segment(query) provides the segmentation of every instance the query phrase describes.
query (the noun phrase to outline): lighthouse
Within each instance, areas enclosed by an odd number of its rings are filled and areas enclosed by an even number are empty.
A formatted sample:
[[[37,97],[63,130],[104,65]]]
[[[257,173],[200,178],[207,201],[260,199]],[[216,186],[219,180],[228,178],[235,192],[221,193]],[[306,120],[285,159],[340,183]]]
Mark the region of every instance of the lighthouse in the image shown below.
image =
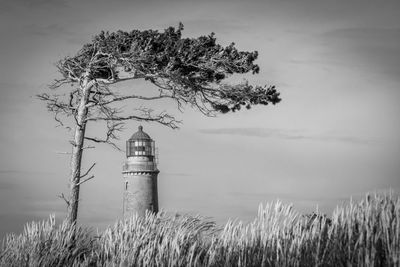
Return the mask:
[[[143,131],[143,127],[139,126],[137,132],[132,135],[130,139],[126,141],[126,159],[123,165],[124,192],[123,197],[123,217],[128,218],[136,213],[140,216],[144,216],[146,210],[154,212],[158,212],[158,200],[157,181],[158,171],[155,155],[155,143],[148,134]]]

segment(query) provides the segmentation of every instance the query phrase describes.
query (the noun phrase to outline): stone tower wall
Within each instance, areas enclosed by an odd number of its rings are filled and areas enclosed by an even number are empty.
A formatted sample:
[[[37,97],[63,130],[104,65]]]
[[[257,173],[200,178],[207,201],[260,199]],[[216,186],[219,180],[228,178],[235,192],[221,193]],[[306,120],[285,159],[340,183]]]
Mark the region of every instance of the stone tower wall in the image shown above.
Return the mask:
[[[145,172],[141,171],[137,171],[133,172],[124,172],[124,185],[123,210],[123,214],[124,218],[128,218],[136,213],[140,216],[144,216],[147,209],[148,210],[154,212],[158,212],[158,196],[157,181],[158,171],[149,171]]]

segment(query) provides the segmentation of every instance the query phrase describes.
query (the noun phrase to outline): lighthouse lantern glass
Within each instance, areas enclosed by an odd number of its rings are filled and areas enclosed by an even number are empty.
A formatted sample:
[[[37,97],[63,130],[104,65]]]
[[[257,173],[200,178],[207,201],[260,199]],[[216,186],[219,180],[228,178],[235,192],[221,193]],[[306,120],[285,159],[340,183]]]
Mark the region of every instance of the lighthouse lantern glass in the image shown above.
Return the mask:
[[[127,143],[127,157],[138,156],[154,156],[155,154],[155,145],[154,141],[138,141],[128,140]]]

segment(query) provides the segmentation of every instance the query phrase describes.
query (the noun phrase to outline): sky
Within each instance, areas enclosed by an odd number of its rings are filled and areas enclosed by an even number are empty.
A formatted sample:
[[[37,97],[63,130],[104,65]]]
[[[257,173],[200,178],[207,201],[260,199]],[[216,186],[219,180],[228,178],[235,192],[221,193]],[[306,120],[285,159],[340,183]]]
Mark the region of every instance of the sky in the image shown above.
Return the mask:
[[[211,0],[200,1],[166,0],[128,1],[0,0],[0,141],[0,238],[9,232],[20,232],[27,221],[42,220],[54,213],[60,221],[65,215],[66,206],[58,195],[68,193],[69,157],[71,133],[60,127],[35,95],[50,90],[46,87],[52,80],[60,77],[54,63],[65,56],[73,55],[96,34],[103,30],[162,29],[184,23],[184,37],[195,37],[215,32],[218,42],[225,46],[234,41],[240,50],[259,52],[258,63],[261,69],[260,74],[245,76],[254,84],[276,85],[283,100],[277,106],[265,106],[209,118],[187,107],[181,114],[171,103],[153,103],[174,114],[183,121],[178,131],[153,124],[143,123],[144,130],[155,140],[159,150],[159,207],[169,212],[200,214],[222,223],[232,217],[248,222],[255,216],[259,204],[279,199],[302,213],[309,213],[317,209],[330,215],[336,206],[352,198],[359,198],[368,192],[400,191],[400,11],[400,1],[338,0],[249,0],[245,1]],[[107,146],[98,145],[83,156],[85,168],[95,161],[94,179],[82,186],[79,222],[83,225],[102,229],[121,217],[123,181],[121,172],[125,154]],[[120,137],[120,147],[136,130],[139,123],[132,120]],[[155,89],[143,81],[136,81],[122,86],[136,90]],[[88,132],[101,135],[101,128],[94,126]]]

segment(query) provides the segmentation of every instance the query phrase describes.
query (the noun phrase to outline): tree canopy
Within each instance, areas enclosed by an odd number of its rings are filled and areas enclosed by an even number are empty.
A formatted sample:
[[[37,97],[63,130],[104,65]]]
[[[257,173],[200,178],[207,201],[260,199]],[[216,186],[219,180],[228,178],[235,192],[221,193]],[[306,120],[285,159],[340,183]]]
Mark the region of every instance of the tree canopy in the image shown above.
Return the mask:
[[[110,33],[102,32],[94,37],[91,43],[85,44],[81,50],[73,57],[67,57],[58,62],[58,67],[64,78],[62,82],[81,82],[84,77],[101,84],[111,84],[131,79],[137,79],[142,78],[156,85],[160,91],[159,97],[170,97],[181,103],[187,103],[197,108],[202,112],[209,115],[214,111],[225,113],[231,111],[239,110],[241,106],[249,107],[259,104],[266,105],[270,103],[275,104],[280,101],[279,95],[274,86],[254,86],[244,83],[233,86],[220,83],[231,74],[242,74],[250,72],[254,74],[259,72],[259,66],[253,62],[259,57],[257,51],[251,52],[238,51],[234,43],[224,47],[216,43],[216,39],[214,33],[196,38],[182,38],[183,25],[181,23],[177,29],[170,27],[163,32],[152,30],[134,30],[130,32],[120,31]],[[106,103],[119,100],[113,98],[106,100],[107,96],[99,92],[90,100],[94,103],[102,101]]]

